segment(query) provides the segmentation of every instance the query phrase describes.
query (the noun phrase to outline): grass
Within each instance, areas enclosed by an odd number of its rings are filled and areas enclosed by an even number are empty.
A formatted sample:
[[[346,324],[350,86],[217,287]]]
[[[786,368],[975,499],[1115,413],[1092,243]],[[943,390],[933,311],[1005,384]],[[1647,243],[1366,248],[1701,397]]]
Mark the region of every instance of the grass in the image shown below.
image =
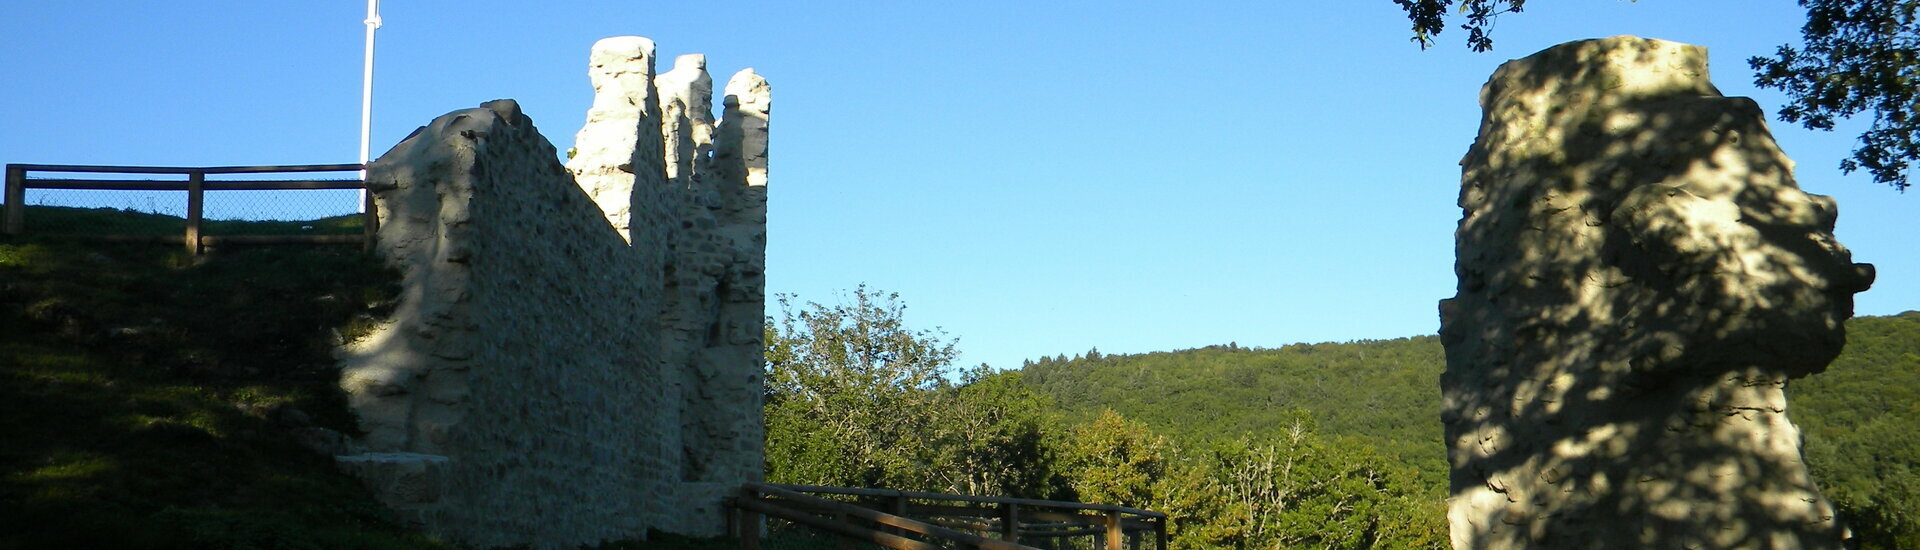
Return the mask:
[[[186,224],[183,218],[173,216],[109,208],[84,208],[49,206],[28,206],[23,217],[27,234],[175,236],[184,234]],[[364,219],[362,215],[350,214],[314,220],[293,221],[202,220],[202,232],[206,235],[355,235],[362,233]]]
[[[341,339],[367,327],[392,304],[396,275],[356,247],[247,247],[191,259],[174,246],[85,244],[14,239],[0,241],[0,443],[0,548],[313,548],[429,549],[446,547],[398,526],[356,481],[333,470],[331,458],[298,444],[293,434],[318,428],[353,434],[353,420],[337,388],[331,350]],[[60,222],[101,232],[170,232],[179,219],[117,210],[30,208],[29,221]],[[338,222],[322,220],[261,225],[262,231]]]

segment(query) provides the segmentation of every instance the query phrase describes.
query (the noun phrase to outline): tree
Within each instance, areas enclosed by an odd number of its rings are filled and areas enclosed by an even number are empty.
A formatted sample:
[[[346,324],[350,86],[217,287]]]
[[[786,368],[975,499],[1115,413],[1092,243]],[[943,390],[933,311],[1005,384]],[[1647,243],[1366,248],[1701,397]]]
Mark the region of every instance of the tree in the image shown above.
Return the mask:
[[[1314,432],[1306,411],[1295,411],[1293,420],[1278,438],[1245,437],[1215,446],[1196,468],[1212,477],[1213,496],[1209,513],[1207,525],[1181,531],[1183,547],[1258,548],[1443,548],[1446,544],[1442,504],[1423,495],[1416,470],[1385,457],[1363,442],[1348,438],[1329,438]],[[1174,509],[1194,504],[1188,499],[1175,499]]]
[[[905,307],[896,294],[871,291],[863,285],[854,291],[851,302],[832,306],[813,303],[796,312],[789,295],[779,297],[781,318],[769,318],[766,327],[766,370],[767,478],[779,482],[843,486],[922,489],[938,483],[931,436],[941,423],[936,399],[949,384],[944,378],[958,352],[938,331],[912,330],[905,323]]]
[[[766,320],[766,378],[767,478],[775,482],[1045,498],[1054,497],[1063,486],[1053,467],[1055,454],[1044,436],[1053,423],[1053,404],[1021,381],[1019,372],[995,372],[984,365],[959,375],[959,384],[954,384],[956,347],[939,332],[909,328],[899,296],[860,287],[853,292],[850,301],[831,306],[811,302],[796,310],[791,296],[779,297],[780,317]]]
[[[1781,45],[1773,57],[1750,58],[1757,86],[1782,90],[1790,100],[1778,113],[1782,121],[1800,124],[1808,129],[1833,130],[1836,120],[1871,113],[1873,124],[1859,136],[1859,145],[1839,167],[1846,174],[1863,168],[1877,181],[1903,192],[1911,183],[1911,160],[1920,155],[1920,62],[1920,0],[1799,0],[1809,11],[1802,31],[1804,46]],[[1468,32],[1467,45],[1476,52],[1492,49],[1490,30],[1497,15],[1522,12],[1525,0],[1462,0],[1459,10],[1467,20],[1459,27]],[[1413,25],[1413,38],[1424,50],[1445,27],[1446,17],[1455,0],[1394,0],[1407,14]]]
[[[1064,446],[1071,486],[1079,501],[1151,509],[1161,505],[1159,484],[1171,468],[1174,460],[1172,445],[1163,437],[1153,433],[1145,424],[1125,418],[1109,409],[1088,424],[1076,426]]]
[[[1465,0],[1460,10],[1468,20],[1461,28],[1469,32],[1468,46],[1476,52],[1483,52],[1492,49],[1492,41],[1489,33],[1492,22],[1499,14],[1523,12],[1525,0]],[[1408,15],[1413,24],[1414,40],[1424,49],[1432,46],[1435,37],[1445,29],[1445,17],[1455,0],[1394,0]]]
[[[1801,124],[1808,129],[1833,130],[1835,118],[1847,118],[1871,112],[1873,124],[1859,136],[1860,146],[1840,165],[1843,173],[1865,168],[1877,183],[1888,184],[1903,192],[1910,184],[1910,160],[1920,155],[1920,142],[1916,142],[1916,131],[1920,131],[1920,112],[1916,112],[1916,99],[1920,99],[1920,25],[1916,25],[1917,0],[1800,0],[1808,9],[1808,21],[1802,29],[1804,45],[1800,50],[1783,44],[1772,58],[1758,56],[1748,61],[1756,71],[1756,85],[1784,91],[1791,99],[1778,113],[1782,121]]]
[[[1058,477],[1056,452],[1046,437],[1056,422],[1051,413],[1053,403],[1025,384],[1019,371],[994,371],[983,364],[963,375],[961,384],[944,393],[938,405],[943,414],[936,436],[938,440],[938,463],[946,481],[942,491],[962,494],[1011,496],[1027,498],[1051,499],[1059,497],[1066,482]]]

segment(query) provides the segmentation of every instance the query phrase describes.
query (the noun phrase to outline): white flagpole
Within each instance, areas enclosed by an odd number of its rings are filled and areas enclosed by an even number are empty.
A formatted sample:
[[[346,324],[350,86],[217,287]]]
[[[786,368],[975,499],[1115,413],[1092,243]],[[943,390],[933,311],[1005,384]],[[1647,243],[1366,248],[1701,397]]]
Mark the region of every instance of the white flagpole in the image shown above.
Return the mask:
[[[363,78],[363,101],[361,115],[361,123],[359,160],[363,167],[359,175],[364,182],[367,173],[364,167],[369,161],[371,108],[371,98],[373,78],[374,46],[375,31],[383,25],[378,10],[378,0],[368,0],[367,17],[364,22],[366,26],[364,67]],[[359,206],[361,214],[365,212],[366,192],[363,188],[359,194]]]

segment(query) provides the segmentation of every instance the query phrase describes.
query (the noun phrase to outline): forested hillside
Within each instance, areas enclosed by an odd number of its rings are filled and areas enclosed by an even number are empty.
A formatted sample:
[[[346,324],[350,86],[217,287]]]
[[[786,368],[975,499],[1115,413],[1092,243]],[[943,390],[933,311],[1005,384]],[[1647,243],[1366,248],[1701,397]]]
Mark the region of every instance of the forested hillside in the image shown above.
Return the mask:
[[[1232,345],[1136,355],[1104,355],[1094,350],[1080,357],[1031,360],[1021,369],[1022,380],[1040,394],[1050,396],[1070,422],[1084,422],[1110,409],[1176,441],[1196,446],[1241,438],[1271,439],[1284,433],[1301,414],[1313,420],[1320,434],[1368,443],[1419,468],[1427,491],[1444,492],[1445,468],[1439,413],[1438,377],[1444,366],[1443,349],[1435,336],[1378,341],[1292,345],[1277,349],[1249,349]],[[1858,318],[1849,322],[1849,346],[1827,372],[1796,382],[1789,390],[1792,417],[1805,433],[1807,457],[1817,479],[1868,547],[1920,548],[1920,311],[1895,316]]]
[[[1805,456],[1825,494],[1834,500],[1857,535],[1882,548],[1920,549],[1920,312],[1911,311],[1895,317],[1866,318],[1850,321],[1846,350],[1825,372],[1796,383],[1788,389],[1792,417],[1806,436]]]
[[[1180,442],[1199,445],[1246,437],[1267,438],[1281,435],[1297,416],[1309,417],[1321,434],[1357,437],[1404,461],[1418,465],[1429,482],[1444,485],[1445,467],[1439,416],[1438,378],[1445,362],[1438,337],[1424,336],[1389,340],[1290,345],[1279,349],[1251,349],[1231,345],[1137,355],[1102,355],[1096,350],[1075,358],[1046,358],[1022,367],[1023,380],[1056,401],[1070,421],[1084,421],[1109,408]]]

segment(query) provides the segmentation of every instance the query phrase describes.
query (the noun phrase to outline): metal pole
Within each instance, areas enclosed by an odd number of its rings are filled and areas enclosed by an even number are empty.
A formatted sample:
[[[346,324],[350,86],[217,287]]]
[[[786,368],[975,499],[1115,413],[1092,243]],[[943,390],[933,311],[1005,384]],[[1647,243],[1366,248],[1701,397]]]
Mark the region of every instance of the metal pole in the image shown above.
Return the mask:
[[[361,114],[361,123],[359,161],[362,166],[360,177],[364,182],[368,174],[365,167],[369,160],[371,109],[371,98],[373,79],[375,31],[383,25],[378,10],[378,0],[368,0],[367,17],[364,21],[366,26],[363,80],[363,102]],[[366,213],[366,190],[362,189],[359,193],[360,213]]]

